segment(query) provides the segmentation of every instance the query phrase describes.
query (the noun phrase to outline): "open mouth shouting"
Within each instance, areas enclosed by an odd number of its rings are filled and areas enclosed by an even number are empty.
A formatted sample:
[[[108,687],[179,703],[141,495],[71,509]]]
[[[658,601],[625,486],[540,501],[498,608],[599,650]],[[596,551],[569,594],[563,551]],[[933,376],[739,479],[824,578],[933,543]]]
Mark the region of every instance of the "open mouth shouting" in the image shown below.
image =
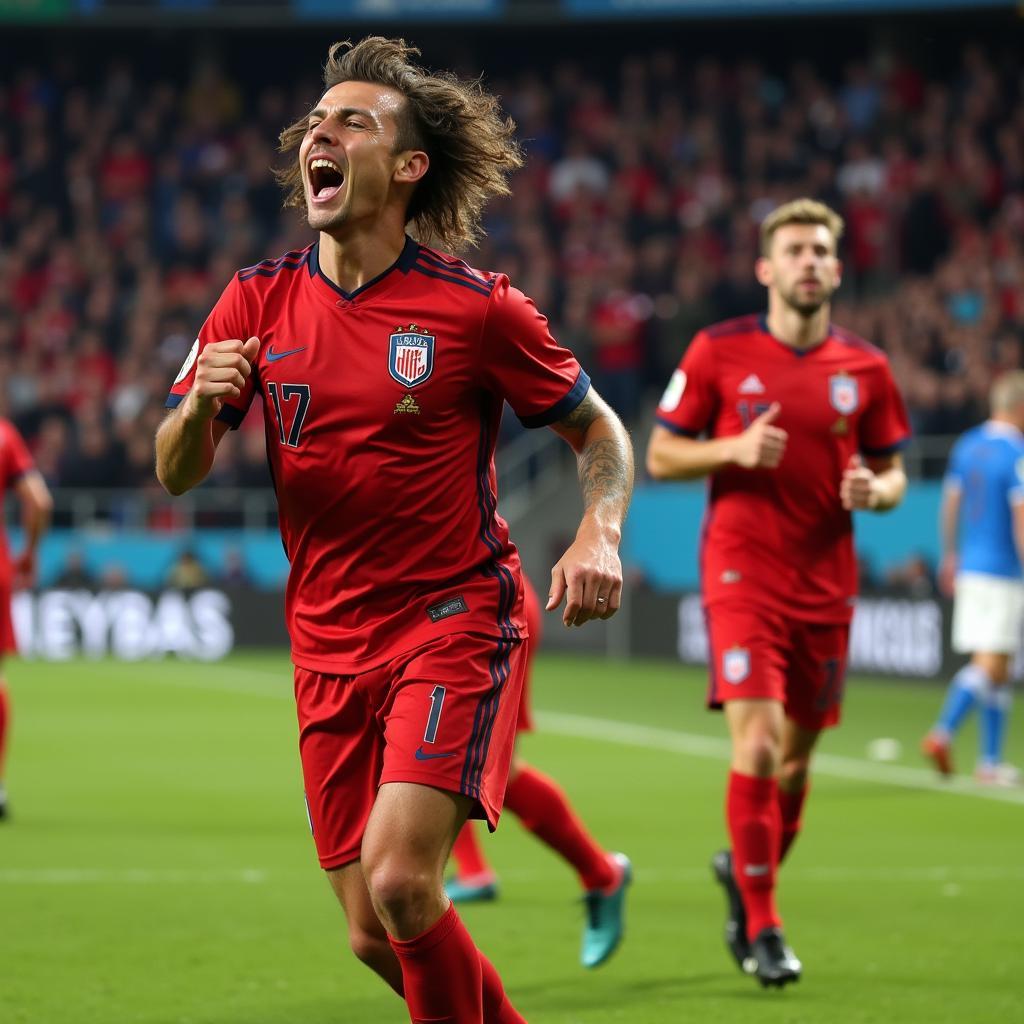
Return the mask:
[[[345,177],[339,166],[332,160],[326,157],[319,156],[309,160],[308,171],[308,176],[310,196],[313,203],[322,204],[331,201],[340,191],[344,185]]]

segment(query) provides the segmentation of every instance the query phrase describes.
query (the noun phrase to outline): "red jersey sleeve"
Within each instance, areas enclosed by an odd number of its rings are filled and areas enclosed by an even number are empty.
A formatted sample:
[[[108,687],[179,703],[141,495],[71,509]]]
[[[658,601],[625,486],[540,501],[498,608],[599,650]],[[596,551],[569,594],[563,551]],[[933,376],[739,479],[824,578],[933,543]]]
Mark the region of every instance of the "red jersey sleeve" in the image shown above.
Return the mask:
[[[867,456],[884,456],[897,452],[910,436],[911,430],[905,405],[891,372],[887,361],[880,365],[872,382],[869,404],[860,420],[859,441],[860,450]]]
[[[196,361],[200,352],[209,343],[234,339],[246,340],[255,333],[253,324],[247,310],[239,281],[236,273],[225,289],[202,327],[173,384],[165,404],[167,408],[175,408],[190,390],[194,381]],[[226,399],[216,419],[225,421],[234,429],[240,425],[251,403],[255,389],[255,374],[251,374],[238,398]]]
[[[547,319],[538,310],[531,299],[509,284],[508,278],[500,277],[493,291],[483,327],[480,358],[481,377],[486,387],[506,400],[525,427],[546,426],[563,418],[577,407],[589,390],[590,380],[571,351],[559,345],[550,332]]]
[[[675,434],[696,437],[711,426],[718,408],[718,403],[712,342],[704,332],[699,332],[687,349],[661,397],[656,414],[657,422]]]
[[[0,483],[5,489],[34,468],[34,463],[25,443],[17,429],[8,420],[0,421]]]

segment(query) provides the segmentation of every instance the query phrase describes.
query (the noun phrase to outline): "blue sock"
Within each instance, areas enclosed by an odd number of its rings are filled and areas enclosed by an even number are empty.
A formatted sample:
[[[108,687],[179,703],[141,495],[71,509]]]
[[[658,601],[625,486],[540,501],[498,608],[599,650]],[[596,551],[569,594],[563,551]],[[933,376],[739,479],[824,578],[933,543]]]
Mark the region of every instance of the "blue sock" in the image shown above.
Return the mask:
[[[988,686],[981,696],[980,731],[980,761],[987,766],[996,766],[1002,763],[1006,729],[1012,697],[1012,690],[1008,684],[1001,686]]]
[[[977,666],[969,663],[956,673],[950,683],[945,701],[936,726],[936,731],[950,738],[954,736],[966,717],[974,708],[981,694],[989,683],[987,675]]]

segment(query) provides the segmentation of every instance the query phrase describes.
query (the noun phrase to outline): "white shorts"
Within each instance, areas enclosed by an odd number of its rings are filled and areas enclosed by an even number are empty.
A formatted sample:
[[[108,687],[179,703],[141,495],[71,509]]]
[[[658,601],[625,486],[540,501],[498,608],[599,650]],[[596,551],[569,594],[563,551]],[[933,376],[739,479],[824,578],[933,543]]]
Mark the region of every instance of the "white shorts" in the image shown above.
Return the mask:
[[[965,572],[956,576],[952,632],[952,648],[958,654],[989,653],[1016,654],[1021,645],[1024,622],[1024,581],[987,574]]]

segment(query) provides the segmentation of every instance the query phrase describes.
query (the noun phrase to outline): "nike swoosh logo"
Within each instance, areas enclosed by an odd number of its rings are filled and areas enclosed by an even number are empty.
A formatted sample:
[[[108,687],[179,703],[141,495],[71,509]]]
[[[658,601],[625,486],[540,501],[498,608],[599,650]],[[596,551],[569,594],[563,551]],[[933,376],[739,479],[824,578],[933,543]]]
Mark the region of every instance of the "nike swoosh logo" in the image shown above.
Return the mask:
[[[421,746],[416,750],[415,755],[416,759],[422,761],[441,758],[447,758],[456,756],[455,752],[441,753],[431,753],[425,752]]]
[[[305,346],[302,347],[275,353],[272,344],[268,349],[266,355],[268,362],[272,363],[280,360],[288,356],[305,350]]]

